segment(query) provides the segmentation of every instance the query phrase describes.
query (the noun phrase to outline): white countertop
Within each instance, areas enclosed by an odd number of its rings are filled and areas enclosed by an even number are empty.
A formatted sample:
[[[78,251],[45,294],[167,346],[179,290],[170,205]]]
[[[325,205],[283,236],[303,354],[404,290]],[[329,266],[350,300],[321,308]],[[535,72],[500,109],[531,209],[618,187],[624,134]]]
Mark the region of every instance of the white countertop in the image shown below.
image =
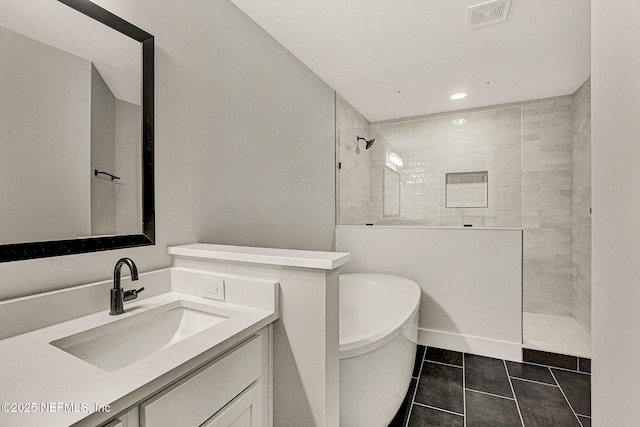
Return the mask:
[[[173,255],[230,261],[246,262],[263,264],[331,270],[337,268],[351,260],[351,254],[347,253],[268,248],[223,245],[215,244],[195,243],[186,245],[168,247],[168,253]]]
[[[15,403],[14,408],[24,410],[25,404],[37,409],[30,413],[6,412],[6,404],[0,411],[0,427],[54,426],[69,426],[95,412],[95,405],[108,405],[115,402],[113,415],[136,402],[134,392],[160,378],[172,381],[187,372],[176,372],[176,368],[193,368],[222,352],[276,320],[279,315],[273,310],[265,310],[208,299],[177,292],[169,292],[145,300],[129,302],[126,306],[127,310],[137,309],[118,316],[110,316],[107,311],[103,311],[5,339],[0,341],[0,403]],[[238,313],[227,320],[184,340],[113,372],[107,372],[54,346],[50,342],[102,325],[120,320],[179,299],[234,311]],[[59,408],[56,403],[74,405],[60,408],[60,412],[44,411],[45,407]]]

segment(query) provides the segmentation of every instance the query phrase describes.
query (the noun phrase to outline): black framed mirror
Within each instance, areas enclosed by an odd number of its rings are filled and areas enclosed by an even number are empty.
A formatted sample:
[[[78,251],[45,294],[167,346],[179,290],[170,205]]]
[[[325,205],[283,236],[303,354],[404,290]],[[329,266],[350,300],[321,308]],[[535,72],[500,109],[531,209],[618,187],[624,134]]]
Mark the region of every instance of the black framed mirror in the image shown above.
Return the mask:
[[[135,165],[128,183],[109,170],[98,170],[93,163],[94,129],[89,127],[98,115],[93,111],[92,97],[96,90],[94,85],[82,91],[88,96],[76,96],[81,92],[65,93],[59,107],[54,101],[50,110],[64,110],[63,101],[73,98],[89,99],[90,113],[79,108],[65,112],[66,118],[77,119],[81,116],[90,123],[71,136],[67,125],[56,120],[43,117],[39,102],[33,100],[29,91],[35,85],[8,83],[17,88],[11,105],[0,106],[5,111],[25,109],[18,104],[25,100],[35,106],[27,118],[15,119],[4,128],[29,129],[43,121],[47,126],[41,142],[28,136],[22,141],[14,137],[15,132],[0,133],[0,157],[5,158],[0,168],[5,170],[5,176],[0,176],[6,183],[0,190],[9,189],[6,194],[0,194],[5,210],[0,207],[0,220],[5,226],[0,228],[0,262],[14,261],[109,250],[155,244],[154,145],[154,39],[152,35],[88,0],[41,0],[58,6],[78,20],[75,31],[84,31],[85,27],[94,26],[101,34],[106,31],[133,44],[134,61],[123,57],[122,63],[136,63],[134,83],[124,82],[122,91],[135,92],[135,113],[113,113],[114,118],[119,114],[131,125],[127,133],[133,134],[135,161],[127,160]],[[58,79],[49,68],[31,55],[25,54],[25,49],[11,46],[11,41],[20,39],[24,34],[16,34],[16,26],[23,26],[27,31],[42,28],[36,23],[19,21],[30,14],[43,16],[43,8],[35,2],[17,2],[25,5],[28,10],[3,11],[4,19],[14,13],[14,28],[5,28],[0,21],[0,46],[25,59],[27,66],[26,72],[0,70],[4,81],[9,74],[35,74],[39,70],[47,74],[46,87],[61,80],[71,80],[77,73],[65,66],[65,73]],[[94,214],[103,206],[116,202],[88,201],[94,189],[94,181],[105,187],[128,184],[135,200],[129,209],[135,212],[127,218],[129,225],[122,234],[113,228],[95,226]],[[83,156],[85,163],[80,166],[82,180],[75,177],[66,180],[80,183],[82,190],[70,190],[57,183],[65,180],[52,170],[43,175],[39,165],[47,162],[56,164],[58,158],[65,160]],[[40,203],[48,197],[62,205],[69,205],[75,196],[89,194],[81,203],[84,214],[83,220],[72,220],[68,214],[54,212],[54,206]],[[46,238],[60,220],[49,220],[56,215],[64,217],[66,222],[86,223],[83,231],[66,233],[61,237]],[[73,150],[48,140],[58,127],[64,128],[66,142],[84,143]],[[24,152],[30,143],[36,147],[29,152],[42,152],[46,160],[35,160],[30,157],[15,159],[13,153]],[[89,78],[101,72],[100,65],[89,60],[83,69],[88,70]],[[30,230],[40,226],[46,231],[39,234],[11,235],[14,229]],[[36,49],[50,49],[42,41],[27,35],[24,43],[30,43]],[[104,44],[93,46],[94,51],[109,51],[111,43],[107,39]],[[92,38],[85,33],[70,42],[75,45]],[[41,187],[35,195],[29,195],[30,184]],[[63,200],[58,196],[50,196],[57,191],[64,192]],[[111,72],[107,63],[103,75],[108,76]],[[110,133],[124,132],[121,125]],[[72,32],[69,28],[59,28],[59,32]],[[18,173],[10,174],[8,169]]]

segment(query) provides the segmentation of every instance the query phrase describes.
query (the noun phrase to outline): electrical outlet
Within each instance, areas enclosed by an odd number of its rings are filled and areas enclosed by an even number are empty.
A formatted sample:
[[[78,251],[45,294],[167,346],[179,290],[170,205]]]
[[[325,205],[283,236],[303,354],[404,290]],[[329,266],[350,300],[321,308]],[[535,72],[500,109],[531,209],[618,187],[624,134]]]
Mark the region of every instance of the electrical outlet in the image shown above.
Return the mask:
[[[225,300],[224,289],[225,284],[224,279],[213,277],[207,277],[203,282],[203,297],[208,298],[220,300]]]

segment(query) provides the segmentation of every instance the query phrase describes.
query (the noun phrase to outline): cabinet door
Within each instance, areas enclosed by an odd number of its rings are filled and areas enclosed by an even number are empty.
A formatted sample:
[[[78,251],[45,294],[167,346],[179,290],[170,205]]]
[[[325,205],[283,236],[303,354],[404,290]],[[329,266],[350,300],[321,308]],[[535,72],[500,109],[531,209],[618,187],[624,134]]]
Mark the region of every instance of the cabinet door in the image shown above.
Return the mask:
[[[195,427],[200,425],[220,410],[254,382],[261,377],[262,345],[261,336],[256,336],[237,348],[174,384],[166,390],[147,400],[140,405],[140,427]]]
[[[261,389],[262,385],[258,382],[242,393],[233,400],[218,413],[204,423],[201,427],[263,427],[262,419],[263,417],[262,406],[262,396]]]

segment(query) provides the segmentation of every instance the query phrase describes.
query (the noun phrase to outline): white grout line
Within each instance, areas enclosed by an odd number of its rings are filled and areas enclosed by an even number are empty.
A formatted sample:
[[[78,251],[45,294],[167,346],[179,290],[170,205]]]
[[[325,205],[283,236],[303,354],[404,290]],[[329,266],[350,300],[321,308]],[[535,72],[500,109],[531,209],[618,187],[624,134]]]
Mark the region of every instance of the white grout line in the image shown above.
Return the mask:
[[[426,362],[451,367],[462,369],[464,368],[461,366],[450,364],[442,362],[435,361],[429,360],[425,360]]]
[[[524,423],[523,419],[515,391],[514,391],[512,382],[505,360],[503,360],[504,367],[507,375],[514,399],[522,425],[524,427]]]
[[[463,404],[463,423],[464,427],[468,426],[467,425],[466,408],[466,380],[465,359],[465,353],[462,353],[462,382]]]
[[[579,424],[582,426],[582,422],[581,422],[571,404],[566,396],[552,370],[550,370],[552,377],[553,375],[554,380],[558,385],[558,387],[566,401]]]
[[[426,356],[426,347],[425,350],[422,360],[420,362],[420,367],[418,372],[418,376],[412,397],[409,403],[409,411],[408,413],[406,422],[404,427],[408,427],[412,411],[413,406],[415,402],[415,398],[419,385],[419,381],[424,363],[424,356]]]
[[[524,422],[517,398],[514,390],[512,380],[517,380],[542,385],[559,388],[571,410],[581,427],[582,423],[579,417],[590,418],[592,417],[576,413],[569,401],[552,371],[554,369],[575,373],[579,373],[590,376],[590,373],[582,372],[564,368],[555,367],[529,362],[522,363],[547,368],[551,374],[556,384],[552,384],[516,377],[512,377],[509,373],[505,360],[502,361],[508,378],[513,397],[511,398],[477,390],[466,388],[465,367],[465,354],[462,352],[463,366],[459,366],[427,359],[427,348],[425,348],[424,354],[419,368],[418,377],[411,377],[416,379],[416,384],[410,404],[407,420],[405,427],[409,427],[409,422],[414,404],[422,407],[463,417],[464,426],[466,427],[467,420],[466,413],[466,390],[487,395],[514,401],[523,427]],[[425,362],[462,369],[463,379],[463,414],[424,404],[415,401],[420,379]]]
[[[487,395],[504,399],[509,400],[515,400],[515,398],[506,397],[491,393],[473,389],[467,388],[466,390],[473,392],[474,392]]]
[[[451,411],[444,409],[435,407],[417,402],[414,403],[414,404],[419,406],[447,413],[464,417],[464,415],[453,411]]]
[[[511,377],[512,379],[519,380],[531,383],[539,384],[540,385],[544,385],[552,387],[557,387],[557,385],[553,384],[546,383],[538,381],[528,379],[517,377]]]
[[[524,364],[528,364],[536,366],[539,366],[552,369],[557,369],[569,372],[578,373],[586,375],[590,375],[590,373],[586,372],[578,371],[566,368],[559,367],[547,365],[542,364],[533,362],[521,362]]]

